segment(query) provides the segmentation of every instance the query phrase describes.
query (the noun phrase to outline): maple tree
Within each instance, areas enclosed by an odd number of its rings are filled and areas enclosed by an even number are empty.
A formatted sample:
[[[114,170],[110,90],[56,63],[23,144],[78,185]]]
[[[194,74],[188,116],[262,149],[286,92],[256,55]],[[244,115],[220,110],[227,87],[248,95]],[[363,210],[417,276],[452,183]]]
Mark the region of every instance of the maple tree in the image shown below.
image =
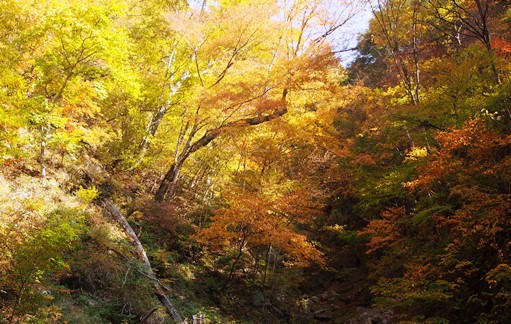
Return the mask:
[[[242,4],[220,10],[205,11],[191,18],[199,17],[200,29],[192,33],[194,21],[190,19],[190,25],[185,32],[180,25],[175,27],[187,38],[183,41],[190,50],[190,74],[197,84],[190,90],[200,95],[196,98],[191,98],[182,109],[180,132],[177,139],[174,161],[163,178],[155,195],[155,201],[173,198],[181,168],[190,155],[211,142],[222,134],[234,131],[242,127],[258,125],[270,121],[287,113],[288,107],[289,92],[298,89],[304,84],[321,81],[323,74],[336,65],[337,61],[328,46],[322,41],[311,43],[306,41],[308,22],[315,13],[314,7],[304,6],[305,13],[312,16],[301,22],[299,33],[294,35],[294,21],[301,4],[297,4],[289,13],[290,17],[282,22],[277,21],[273,18],[262,24],[257,10],[273,10],[267,6],[251,7],[252,15],[246,15],[246,7]],[[201,34],[201,30],[209,18],[218,26],[220,34],[215,35],[216,39],[206,34]],[[273,26],[281,33],[271,33],[273,37],[267,37],[268,31]],[[248,80],[256,81],[252,85]],[[174,22],[178,17],[172,16]]]
[[[290,266],[308,266],[311,262],[324,263],[321,252],[308,242],[304,236],[297,233],[293,230],[293,219],[298,211],[293,205],[293,193],[274,201],[247,192],[243,192],[231,198],[229,207],[218,210],[211,220],[211,225],[197,234],[199,240],[212,246],[213,251],[232,248],[237,250],[228,275],[228,281],[232,278],[236,266],[246,249],[250,251],[259,247],[270,247],[274,249],[281,250],[284,255],[284,263]]]

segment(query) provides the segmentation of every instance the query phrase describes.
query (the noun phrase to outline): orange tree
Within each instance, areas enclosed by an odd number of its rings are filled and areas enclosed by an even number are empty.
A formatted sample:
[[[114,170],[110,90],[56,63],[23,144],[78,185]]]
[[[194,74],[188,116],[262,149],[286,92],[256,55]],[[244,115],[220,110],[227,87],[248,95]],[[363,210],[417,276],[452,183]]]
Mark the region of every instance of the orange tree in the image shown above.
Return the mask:
[[[313,263],[325,264],[321,252],[312,244],[308,242],[305,235],[297,233],[293,219],[301,211],[296,207],[305,208],[302,202],[299,206],[298,201],[305,198],[297,192],[274,199],[264,197],[259,194],[246,191],[235,194],[229,195],[227,207],[219,209],[212,218],[210,226],[200,231],[196,236],[199,241],[209,245],[211,250],[216,253],[233,253],[233,258],[228,271],[227,284],[235,273],[236,267],[244,254],[254,254],[257,248],[264,247],[270,247],[275,250],[282,253],[282,263],[288,266],[307,266]]]

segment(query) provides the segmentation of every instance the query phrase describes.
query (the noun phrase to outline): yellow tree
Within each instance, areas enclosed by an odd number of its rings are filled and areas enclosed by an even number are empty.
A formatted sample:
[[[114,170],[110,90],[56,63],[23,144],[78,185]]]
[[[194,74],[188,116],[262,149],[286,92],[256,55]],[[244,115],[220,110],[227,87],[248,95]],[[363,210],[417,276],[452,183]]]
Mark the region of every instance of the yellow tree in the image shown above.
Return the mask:
[[[247,128],[229,136],[229,140],[224,144],[230,153],[230,165],[222,171],[231,175],[228,189],[221,196],[228,206],[217,210],[205,229],[201,229],[198,235],[199,241],[209,246],[214,253],[222,255],[232,255],[232,262],[226,271],[227,283],[234,275],[237,267],[242,260],[249,259],[254,266],[253,275],[260,274],[263,286],[266,282],[269,266],[273,263],[273,274],[280,263],[288,266],[301,267],[316,263],[323,264],[322,254],[311,242],[306,234],[316,233],[323,227],[324,209],[331,190],[329,183],[336,180],[337,167],[336,158],[345,154],[337,137],[333,123],[338,107],[333,97],[339,94],[340,87],[337,81],[340,77],[338,68],[325,71],[323,78],[301,83],[301,89],[296,89],[290,93],[289,112],[283,117],[255,128]]]
[[[168,16],[169,25],[181,38],[178,42],[189,52],[189,63],[184,67],[189,84],[187,93],[173,109],[173,114],[169,117],[179,129],[174,150],[173,162],[163,178],[154,199],[161,202],[174,196],[179,175],[184,164],[190,155],[224,134],[236,133],[238,129],[262,124],[280,117],[288,112],[290,95],[307,83],[324,78],[326,71],[339,64],[325,38],[350,17],[327,22],[324,33],[317,35],[318,25],[324,12],[320,2],[299,2],[284,3],[282,8],[273,3],[258,2],[238,3],[228,3],[200,10],[177,11]]]
[[[94,120],[99,114],[99,102],[103,92],[103,82],[107,73],[108,60],[106,56],[114,53],[114,44],[122,39],[123,34],[119,29],[113,16],[122,15],[126,7],[106,0],[92,1],[80,6],[77,1],[42,1],[33,6],[28,6],[23,1],[6,1],[6,10],[13,16],[3,21],[5,28],[3,37],[0,41],[2,52],[10,62],[6,66],[9,73],[2,73],[0,81],[4,89],[2,96],[6,98],[2,111],[8,114],[21,117],[29,130],[27,147],[36,148],[33,142],[38,143],[41,177],[45,178],[48,153],[52,146],[60,149],[63,155],[74,152],[82,141],[94,144],[95,136],[105,130],[94,129]],[[16,23],[16,29],[11,25]]]
[[[409,0],[370,0],[368,1],[374,16],[371,29],[375,34],[375,43],[386,48],[393,66],[397,71],[399,79],[402,83],[412,104],[417,105],[420,100],[420,54],[422,37],[424,26],[420,2]]]

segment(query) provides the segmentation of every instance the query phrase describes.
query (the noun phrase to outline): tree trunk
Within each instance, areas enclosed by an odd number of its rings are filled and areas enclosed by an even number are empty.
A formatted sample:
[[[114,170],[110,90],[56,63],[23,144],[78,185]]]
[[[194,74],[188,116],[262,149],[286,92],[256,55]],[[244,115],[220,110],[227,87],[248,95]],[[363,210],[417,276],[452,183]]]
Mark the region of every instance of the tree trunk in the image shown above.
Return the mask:
[[[159,187],[156,192],[154,197],[155,201],[159,202],[163,202],[165,199],[170,200],[174,195],[176,191],[177,186],[177,182],[182,165],[182,163],[173,163],[161,182]]]
[[[392,58],[394,66],[396,69],[406,91],[410,98],[412,104],[416,107],[419,103],[420,85],[420,80],[419,59],[417,45],[418,40],[417,29],[417,25],[419,21],[417,15],[418,8],[414,4],[413,13],[412,44],[413,60],[414,64],[410,66],[411,70],[408,67],[405,59],[403,59],[403,44],[400,43],[400,39],[396,36],[397,24],[399,18],[393,9],[397,5],[392,1],[385,1],[379,0],[374,4],[370,5],[373,15],[381,29]]]
[[[40,167],[41,177],[44,181],[46,178],[46,161],[45,163],[46,155],[46,147],[47,129],[46,125],[42,125],[40,129],[41,129],[41,133],[40,154]]]
[[[124,229],[125,232],[134,246],[136,250],[139,260],[144,267],[145,274],[154,281],[154,285],[155,293],[160,302],[166,309],[169,314],[174,320],[177,323],[183,323],[183,321],[177,310],[165,294],[164,287],[156,277],[146,253],[146,252],[137,235],[125,218],[111,201],[107,199],[102,200],[103,205],[106,209]]]
[[[284,89],[279,105],[272,113],[265,115],[259,115],[252,117],[243,118],[206,131],[203,136],[191,144],[190,144],[196,131],[192,131],[186,145],[182,151],[178,156],[175,163],[172,164],[162,180],[159,187],[156,192],[154,198],[155,202],[162,202],[165,200],[170,200],[176,192],[178,176],[184,163],[189,156],[191,154],[207,145],[221,134],[237,127],[245,127],[258,125],[272,120],[282,116],[287,113],[286,97],[288,92],[287,89]]]
[[[138,156],[136,161],[130,169],[134,169],[141,163],[147,152],[150,143],[150,139],[154,137],[163,118],[169,109],[170,107],[170,103],[167,103],[159,108],[153,115],[147,127],[145,136],[142,140],[139,145],[139,150],[140,152]]]
[[[236,266],[241,258],[243,254],[243,249],[245,246],[246,241],[246,237],[245,235],[240,243],[240,244],[237,255],[231,266],[228,277],[224,285],[220,291],[224,291],[229,285],[231,281],[234,274],[235,269],[236,271]]]

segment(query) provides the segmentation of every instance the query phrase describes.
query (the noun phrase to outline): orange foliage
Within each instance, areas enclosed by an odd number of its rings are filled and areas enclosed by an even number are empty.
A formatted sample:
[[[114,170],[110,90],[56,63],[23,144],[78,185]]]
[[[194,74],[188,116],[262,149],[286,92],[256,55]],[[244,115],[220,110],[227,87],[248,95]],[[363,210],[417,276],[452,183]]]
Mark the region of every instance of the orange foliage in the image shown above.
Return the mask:
[[[465,203],[454,215],[448,218],[444,217],[440,225],[443,226],[450,226],[452,232],[456,234],[455,245],[464,245],[464,241],[471,238],[475,248],[482,251],[492,250],[496,252],[496,256],[499,261],[504,261],[510,251],[506,241],[505,243],[501,238],[507,235],[511,226],[511,219],[509,219],[509,212],[511,209],[511,198],[509,194],[501,195],[497,195],[485,193],[474,187],[459,186],[453,189],[453,193],[459,196]],[[453,249],[452,245],[448,250]]]
[[[405,207],[397,207],[395,208],[390,208],[381,213],[381,219],[375,219],[370,221],[363,231],[358,233],[363,235],[366,234],[370,236],[370,242],[368,243],[369,249],[366,253],[368,254],[380,249],[393,246],[397,244],[401,241],[401,233],[398,222],[399,218],[405,215]]]
[[[510,54],[511,54],[511,43],[497,37],[493,37],[491,41],[491,45],[492,47],[496,52],[498,54],[505,57]]]
[[[433,155],[433,160],[420,170],[421,176],[417,179],[404,185],[410,189],[429,188],[436,182],[447,179],[445,178],[450,175],[455,177],[456,173],[462,177],[468,177],[473,179],[476,175],[489,177],[494,176],[504,177],[509,180],[511,177],[511,156],[507,153],[511,148],[511,135],[501,134],[487,128],[484,122],[480,118],[475,118],[467,121],[462,128],[440,133],[436,138],[442,148]]]
[[[305,236],[297,233],[288,217],[282,217],[297,210],[297,214],[303,213],[298,206],[293,207],[299,195],[290,195],[274,201],[253,193],[245,191],[229,196],[229,207],[219,209],[213,218],[210,227],[199,232],[196,237],[200,243],[207,244],[218,252],[232,247],[240,249],[271,245],[283,251],[289,257],[285,265],[294,266],[307,266],[313,263],[324,264],[323,255],[312,243],[308,242]]]
[[[438,227],[450,229],[450,242],[444,249],[441,264],[452,268],[452,273],[458,273],[457,282],[461,283],[472,273],[477,273],[480,261],[474,261],[474,251],[490,265],[496,262],[508,262],[511,250],[507,239],[511,232],[511,220],[509,216],[511,209],[511,136],[488,128],[482,119],[473,119],[468,121],[460,128],[441,133],[436,137],[442,148],[432,156],[432,161],[421,169],[419,178],[407,184],[410,189],[425,190],[434,189],[430,194],[437,190],[448,190],[449,198],[456,201],[460,204],[451,216],[438,216],[434,218]]]
[[[293,85],[299,87],[305,83],[320,82],[328,84],[328,71],[333,68],[337,68],[339,65],[339,60],[333,53],[329,45],[325,43],[325,44],[311,46],[304,55],[295,57],[289,61],[290,69],[294,80]]]

